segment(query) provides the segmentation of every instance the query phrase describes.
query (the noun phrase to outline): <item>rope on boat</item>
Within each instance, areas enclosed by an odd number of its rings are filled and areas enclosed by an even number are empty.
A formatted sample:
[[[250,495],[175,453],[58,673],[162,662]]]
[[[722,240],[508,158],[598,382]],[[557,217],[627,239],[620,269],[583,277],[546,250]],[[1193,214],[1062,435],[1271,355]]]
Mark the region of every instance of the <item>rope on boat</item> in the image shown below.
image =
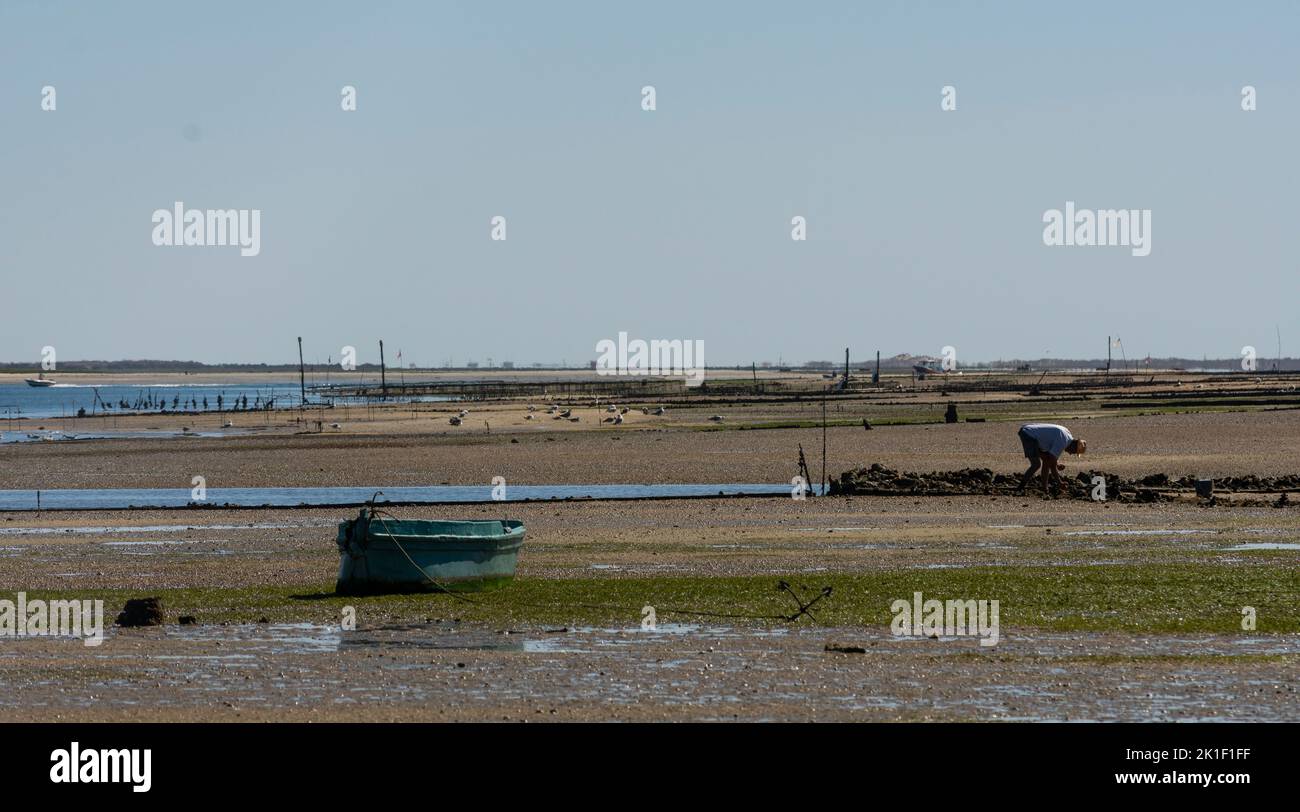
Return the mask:
[[[805,615],[816,621],[816,616],[811,613],[812,607],[832,594],[832,587],[826,585],[810,600],[804,601],[788,582],[781,580],[777,583],[777,590],[786,594],[797,604],[797,610],[790,614],[763,615],[746,613],[728,613],[697,609],[665,607],[656,607],[655,613],[687,615],[728,619],[773,620],[792,622]],[[384,515],[399,521],[398,517],[375,507],[373,496],[370,505],[371,517],[378,519],[385,533],[408,561],[436,590],[450,595],[460,601],[474,605],[487,605],[484,601],[476,600],[451,589],[437,581],[414,561],[387,526]],[[596,604],[579,602],[571,605],[582,608],[620,611],[635,615],[639,612],[638,608],[612,604]],[[554,605],[532,602],[521,602],[517,605],[551,609]],[[382,495],[378,491],[375,496]]]
[[[385,511],[381,511],[374,507],[372,496],[371,517],[379,519],[385,533],[403,555],[421,574],[431,584],[439,591],[449,594],[456,598],[465,602],[475,603],[467,597],[451,590],[438,582],[414,561],[387,526],[382,514],[387,515],[397,521],[397,517]],[[376,492],[375,497],[381,494]]]

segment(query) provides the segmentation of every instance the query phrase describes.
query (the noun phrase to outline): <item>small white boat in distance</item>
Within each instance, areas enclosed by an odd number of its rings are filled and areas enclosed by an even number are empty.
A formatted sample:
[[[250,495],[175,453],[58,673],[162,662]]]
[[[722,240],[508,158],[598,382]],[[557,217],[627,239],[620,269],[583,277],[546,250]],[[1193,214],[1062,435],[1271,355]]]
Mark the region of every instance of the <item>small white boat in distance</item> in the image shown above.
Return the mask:
[[[29,378],[24,380],[28,385],[34,387],[49,387],[55,385],[55,381],[49,379],[45,379],[43,373],[39,373],[38,378],[34,379]]]

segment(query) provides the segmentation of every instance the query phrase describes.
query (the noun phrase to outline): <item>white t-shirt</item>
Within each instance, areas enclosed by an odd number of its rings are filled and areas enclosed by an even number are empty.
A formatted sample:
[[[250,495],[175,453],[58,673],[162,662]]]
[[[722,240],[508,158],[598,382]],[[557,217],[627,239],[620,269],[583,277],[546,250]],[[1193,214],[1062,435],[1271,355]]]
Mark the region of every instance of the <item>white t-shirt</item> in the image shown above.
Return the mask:
[[[1061,454],[1073,439],[1071,434],[1065,427],[1055,424],[1034,423],[1021,426],[1023,430],[1037,442],[1040,450],[1049,454],[1055,458],[1059,458]]]

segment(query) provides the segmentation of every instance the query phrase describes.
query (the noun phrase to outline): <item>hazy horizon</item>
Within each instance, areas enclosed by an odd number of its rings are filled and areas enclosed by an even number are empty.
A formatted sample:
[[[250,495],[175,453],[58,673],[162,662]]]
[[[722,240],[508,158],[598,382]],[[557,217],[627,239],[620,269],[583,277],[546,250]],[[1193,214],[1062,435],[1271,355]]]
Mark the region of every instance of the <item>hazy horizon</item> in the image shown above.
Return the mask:
[[[222,5],[222,11],[152,2],[110,5],[9,2],[0,7],[0,296],[0,358],[37,362],[48,345],[63,359],[189,358],[208,363],[297,363],[295,336],[306,337],[310,364],[355,345],[361,362],[379,360],[375,340],[425,367],[453,360],[586,363],[602,338],[702,339],[710,366],[841,359],[845,345],[863,362],[879,345],[935,355],[953,345],[959,364],[1019,358],[1102,359],[1106,335],[1121,336],[1127,357],[1231,358],[1252,344],[1262,360],[1300,347],[1294,218],[1300,90],[1293,52],[1300,14],[1295,4],[1093,4],[1081,9],[1018,2],[989,7],[915,3],[661,4],[647,10],[577,1],[559,4]],[[159,247],[151,242],[152,213],[182,201],[187,208],[260,210],[260,252],[242,257],[237,247]],[[1082,208],[1151,210],[1151,254],[1137,257],[1124,247],[1045,246],[1043,213],[1073,203]],[[508,239],[490,240],[491,217],[507,217]],[[340,109],[342,87],[356,87],[357,110]],[[942,87],[956,87],[956,111],[941,111]],[[1257,88],[1258,110],[1241,109],[1244,85]],[[790,239],[794,216],[807,218],[807,240]],[[656,110],[642,110],[642,87],[655,87]],[[43,87],[56,88],[57,109],[42,110]]]
[[[397,371],[414,369],[424,371],[478,369],[499,371],[545,369],[573,371],[587,369],[592,359],[582,360],[564,359],[549,361],[494,359],[490,366],[485,359],[464,358],[453,359],[453,363],[424,364],[404,358],[399,362],[385,353],[387,368]],[[81,369],[67,369],[73,365],[101,364],[114,365],[135,364],[157,366],[199,364],[206,368],[257,366],[298,369],[298,360],[222,361],[206,362],[193,359],[88,358],[84,359],[59,359],[57,368],[74,372],[86,371]],[[836,369],[843,368],[843,355],[837,359],[830,357],[799,359],[755,359],[749,362],[707,362],[706,367],[722,369],[749,369],[752,365],[769,370],[778,366],[795,368],[829,366]],[[1106,355],[1070,357],[1010,357],[991,359],[966,359],[958,367],[972,368],[1011,363],[1039,363],[1044,364],[1097,363],[1106,361]],[[1221,357],[1174,355],[1149,358],[1152,363],[1176,361],[1214,365],[1236,365],[1241,357]],[[881,352],[881,364],[895,367],[920,359],[942,360],[941,354]],[[1144,363],[1148,356],[1130,357],[1117,353],[1112,356],[1113,370],[1120,371]],[[1300,356],[1278,356],[1274,353],[1257,353],[1258,370],[1268,370],[1272,361],[1291,362],[1300,361]],[[334,356],[319,360],[305,357],[304,363],[308,370],[340,367],[339,357]],[[356,363],[358,369],[379,369],[380,361],[377,349],[371,358],[359,350]],[[0,360],[0,372],[9,367],[15,370],[40,367],[40,361]],[[874,366],[876,354],[872,353],[850,356],[850,363],[853,368]]]

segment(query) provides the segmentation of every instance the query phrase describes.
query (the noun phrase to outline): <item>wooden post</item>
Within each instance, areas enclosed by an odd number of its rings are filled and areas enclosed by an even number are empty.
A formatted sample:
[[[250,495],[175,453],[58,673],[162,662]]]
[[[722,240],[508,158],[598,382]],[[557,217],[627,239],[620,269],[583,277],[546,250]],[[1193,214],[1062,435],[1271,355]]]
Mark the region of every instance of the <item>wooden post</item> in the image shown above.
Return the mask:
[[[381,400],[386,400],[386,375],[384,359],[383,341],[380,339],[379,344],[381,359]]]
[[[826,479],[827,475],[826,466],[827,442],[826,396],[826,390],[822,389],[822,436],[823,442],[822,455],[821,488],[819,495],[824,495],[826,491]]]
[[[300,335],[297,339],[300,359],[300,392],[301,402],[304,407],[306,403],[305,390],[305,378],[302,343],[302,338]]]

